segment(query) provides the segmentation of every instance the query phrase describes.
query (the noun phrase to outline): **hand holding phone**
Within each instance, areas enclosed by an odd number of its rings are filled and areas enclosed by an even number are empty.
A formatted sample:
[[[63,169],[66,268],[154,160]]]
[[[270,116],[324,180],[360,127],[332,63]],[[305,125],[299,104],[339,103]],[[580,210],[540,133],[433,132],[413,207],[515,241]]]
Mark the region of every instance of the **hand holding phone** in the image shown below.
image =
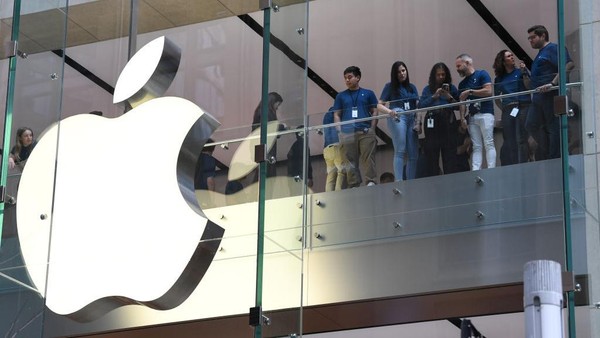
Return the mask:
[[[449,90],[449,85],[448,83],[444,83],[443,85],[442,83],[442,90],[447,91],[447,93],[450,89]]]

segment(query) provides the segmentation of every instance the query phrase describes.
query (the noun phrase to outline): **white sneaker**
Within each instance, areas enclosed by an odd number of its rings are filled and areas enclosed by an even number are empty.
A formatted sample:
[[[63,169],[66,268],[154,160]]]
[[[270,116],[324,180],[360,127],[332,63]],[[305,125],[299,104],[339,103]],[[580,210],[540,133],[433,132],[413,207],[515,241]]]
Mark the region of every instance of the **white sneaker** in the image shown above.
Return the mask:
[[[371,181],[366,185],[369,186],[374,186],[377,184],[375,182]]]

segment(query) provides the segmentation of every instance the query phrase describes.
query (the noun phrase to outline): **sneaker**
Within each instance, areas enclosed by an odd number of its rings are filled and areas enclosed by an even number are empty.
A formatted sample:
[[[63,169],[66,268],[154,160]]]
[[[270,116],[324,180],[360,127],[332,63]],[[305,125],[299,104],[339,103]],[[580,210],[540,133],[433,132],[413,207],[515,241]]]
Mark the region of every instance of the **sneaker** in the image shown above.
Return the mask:
[[[369,186],[374,186],[377,184],[375,182],[371,181],[366,185]]]

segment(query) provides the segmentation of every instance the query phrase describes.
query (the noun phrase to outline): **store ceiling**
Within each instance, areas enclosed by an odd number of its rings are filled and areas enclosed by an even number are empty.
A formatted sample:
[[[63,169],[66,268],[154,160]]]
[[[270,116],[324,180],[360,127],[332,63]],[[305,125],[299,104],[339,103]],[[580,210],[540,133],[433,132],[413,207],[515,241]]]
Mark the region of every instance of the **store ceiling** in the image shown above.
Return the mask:
[[[131,0],[100,0],[70,6],[66,8],[56,8],[22,15],[20,23],[19,50],[29,54],[98,42],[127,36],[129,31],[130,12]],[[259,0],[138,0],[139,5],[138,24],[138,33],[145,33],[254,12],[259,11]],[[0,53],[6,59],[5,51],[11,35],[12,18],[1,18],[0,29],[0,35],[2,42]],[[304,2],[304,0],[278,0],[277,5],[284,6]],[[65,19],[66,21],[66,44],[64,44],[65,38]]]

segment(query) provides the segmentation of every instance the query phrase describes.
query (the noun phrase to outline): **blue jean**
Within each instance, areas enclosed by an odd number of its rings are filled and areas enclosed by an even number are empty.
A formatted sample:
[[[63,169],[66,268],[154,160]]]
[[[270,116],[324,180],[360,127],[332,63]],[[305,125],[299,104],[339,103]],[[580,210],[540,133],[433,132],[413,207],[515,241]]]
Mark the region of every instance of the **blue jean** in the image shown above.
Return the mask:
[[[387,124],[393,141],[394,151],[393,163],[395,180],[399,181],[403,180],[404,160],[406,154],[408,159],[406,165],[406,179],[414,179],[416,175],[416,169],[418,157],[418,135],[413,129],[414,122],[415,118],[415,114],[402,114],[398,121],[391,117],[387,117]]]

